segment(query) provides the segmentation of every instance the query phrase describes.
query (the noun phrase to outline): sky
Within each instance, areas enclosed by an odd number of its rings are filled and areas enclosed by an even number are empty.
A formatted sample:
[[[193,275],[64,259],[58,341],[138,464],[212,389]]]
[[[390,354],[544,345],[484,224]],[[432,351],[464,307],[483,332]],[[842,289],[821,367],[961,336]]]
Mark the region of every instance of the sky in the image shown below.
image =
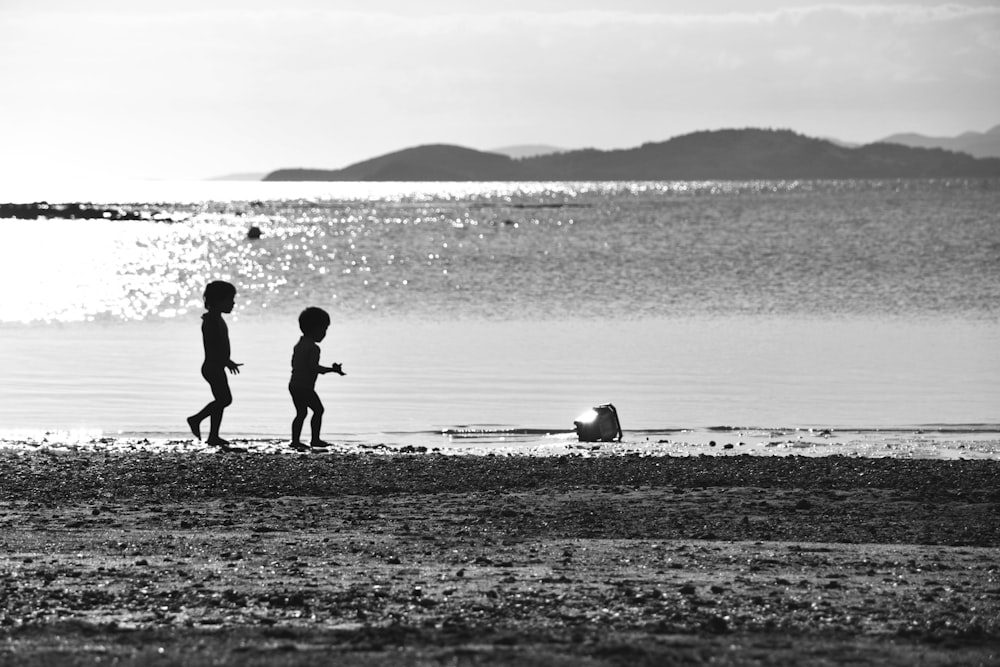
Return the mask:
[[[298,167],[334,169],[400,149],[430,143],[450,143],[483,150],[522,144],[545,144],[566,148],[628,148],[696,131],[748,127],[789,129],[808,135],[864,144],[901,131],[945,137],[1000,125],[1000,0],[878,2],[597,0],[268,0],[0,0],[0,184],[10,181],[188,179]]]

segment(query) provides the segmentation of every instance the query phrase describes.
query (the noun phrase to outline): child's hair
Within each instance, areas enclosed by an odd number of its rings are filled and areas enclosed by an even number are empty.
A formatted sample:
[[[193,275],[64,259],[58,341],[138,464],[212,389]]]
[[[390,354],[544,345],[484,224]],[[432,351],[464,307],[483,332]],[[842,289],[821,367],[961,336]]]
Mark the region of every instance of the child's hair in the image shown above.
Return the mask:
[[[316,307],[308,307],[299,314],[299,325],[300,329],[303,333],[307,333],[318,327],[330,327],[331,319],[328,313],[323,309]]]
[[[224,300],[235,297],[237,291],[234,285],[225,281],[212,281],[206,287],[204,293],[204,302],[206,310],[212,305]]]

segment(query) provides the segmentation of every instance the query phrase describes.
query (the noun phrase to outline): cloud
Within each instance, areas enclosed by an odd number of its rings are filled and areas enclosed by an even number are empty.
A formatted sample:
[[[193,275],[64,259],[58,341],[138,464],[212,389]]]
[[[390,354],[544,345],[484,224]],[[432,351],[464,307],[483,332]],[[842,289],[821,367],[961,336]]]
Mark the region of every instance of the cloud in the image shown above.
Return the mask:
[[[993,3],[979,4],[955,3],[828,3],[798,4],[791,0],[772,2],[774,8],[746,11],[739,2],[740,10],[705,11],[711,3],[697,3],[694,10],[677,9],[679,3],[648,2],[639,8],[623,9],[624,2],[599,2],[590,4],[614,5],[616,9],[592,8],[551,8],[540,2],[529,3],[532,9],[500,9],[466,3],[445,3],[412,5],[394,4],[391,9],[378,8],[386,3],[367,3],[364,9],[355,8],[361,3],[348,3],[354,8],[344,9],[342,3],[320,1],[276,4],[271,2],[178,2],[171,3],[131,2],[46,3],[12,2],[0,9],[6,19],[57,21],[64,18],[76,24],[112,23],[138,25],[172,22],[227,24],[263,21],[296,22],[317,21],[352,24],[375,23],[390,30],[405,26],[412,30],[423,31],[435,26],[439,30],[478,26],[487,27],[507,23],[580,27],[599,27],[613,25],[673,25],[677,26],[748,25],[801,20],[814,15],[834,13],[864,19],[888,18],[909,22],[935,22],[1000,16],[1000,8]]]
[[[692,28],[716,26],[747,26],[806,21],[813,17],[833,14],[858,20],[889,20],[902,23],[934,23],[972,19],[1000,19],[1000,6],[951,3],[927,5],[913,4],[852,4],[818,3],[801,6],[793,5],[758,11],[686,12],[667,9],[632,11],[593,9],[581,9],[562,11],[509,11],[499,10],[479,11],[465,10],[433,15],[405,15],[386,13],[330,10],[322,13],[328,18],[336,20],[373,20],[384,26],[419,26],[421,31],[435,27],[439,30],[449,31],[457,27],[490,29],[511,24],[542,27],[600,28],[656,26],[672,26],[682,28]],[[291,12],[288,17],[301,17],[301,12]]]

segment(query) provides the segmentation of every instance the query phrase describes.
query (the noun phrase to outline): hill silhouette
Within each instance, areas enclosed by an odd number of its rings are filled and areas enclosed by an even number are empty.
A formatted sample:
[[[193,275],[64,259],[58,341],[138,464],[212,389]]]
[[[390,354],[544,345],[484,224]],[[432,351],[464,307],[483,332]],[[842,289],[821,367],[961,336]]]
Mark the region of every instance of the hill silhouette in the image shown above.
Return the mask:
[[[935,148],[918,148],[886,143],[849,147],[783,130],[753,129],[731,129],[697,132],[629,149],[611,150],[584,149],[517,159],[498,154],[443,144],[414,147],[360,162],[339,170],[305,169],[283,169],[268,174],[263,180],[274,181],[447,181],[630,180],[715,180],[988,177],[1000,177],[1000,158],[977,159],[967,154]]]
[[[562,152],[566,152],[569,149],[546,145],[516,145],[490,149],[488,152],[503,154],[515,159],[519,159]]]
[[[360,162],[339,170],[301,169],[280,170],[267,175],[263,180],[352,181],[458,181],[481,180],[518,180],[518,164],[508,156],[451,145],[437,144],[410,148]]]

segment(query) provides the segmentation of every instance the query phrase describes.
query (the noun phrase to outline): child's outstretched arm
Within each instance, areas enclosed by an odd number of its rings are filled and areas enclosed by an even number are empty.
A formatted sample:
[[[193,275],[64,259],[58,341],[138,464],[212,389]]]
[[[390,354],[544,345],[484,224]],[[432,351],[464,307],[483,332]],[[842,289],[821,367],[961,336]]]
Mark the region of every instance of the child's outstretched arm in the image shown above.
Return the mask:
[[[326,367],[320,366],[318,371],[322,374],[331,373],[331,372],[336,373],[342,376],[347,375],[342,369],[342,365],[339,363],[333,363],[330,367]]]

